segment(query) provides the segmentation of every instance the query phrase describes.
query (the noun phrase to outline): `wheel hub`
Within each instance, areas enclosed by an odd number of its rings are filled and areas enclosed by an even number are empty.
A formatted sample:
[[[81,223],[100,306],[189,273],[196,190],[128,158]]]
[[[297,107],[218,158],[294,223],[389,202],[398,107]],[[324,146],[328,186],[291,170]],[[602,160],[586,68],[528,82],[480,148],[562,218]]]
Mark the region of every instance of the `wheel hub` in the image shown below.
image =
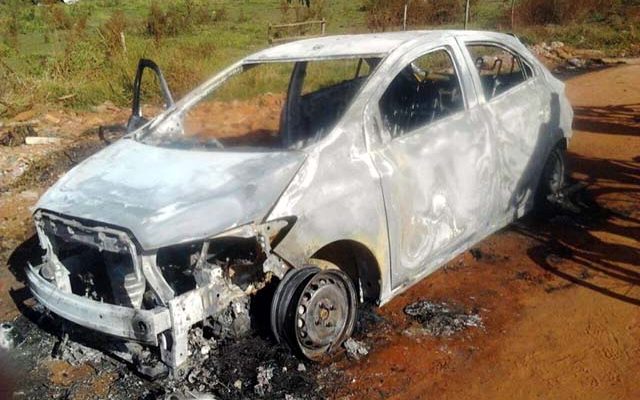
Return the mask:
[[[334,282],[330,282],[326,279],[321,279],[316,282],[312,282],[303,293],[300,299],[298,308],[297,325],[298,334],[300,339],[305,345],[316,348],[331,344],[343,329],[346,322],[347,310],[349,306],[347,297]]]

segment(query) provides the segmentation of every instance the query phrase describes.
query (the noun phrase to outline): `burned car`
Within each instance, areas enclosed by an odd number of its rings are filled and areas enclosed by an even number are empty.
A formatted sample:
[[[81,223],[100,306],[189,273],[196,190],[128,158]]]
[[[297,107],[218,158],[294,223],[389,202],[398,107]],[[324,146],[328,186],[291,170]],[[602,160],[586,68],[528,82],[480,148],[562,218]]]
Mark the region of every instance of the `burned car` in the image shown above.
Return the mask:
[[[311,38],[272,47],[241,59],[175,103],[156,64],[142,60],[136,77],[133,110],[127,135],[73,168],[41,197],[34,215],[39,240],[46,253],[42,264],[27,268],[31,291],[42,305],[66,320],[138,345],[155,350],[162,362],[174,372],[188,360],[188,334],[193,325],[208,324],[221,336],[240,336],[251,328],[251,316],[262,304],[275,338],[312,360],[332,352],[351,334],[359,305],[367,303],[381,305],[480,240],[534,208],[562,195],[565,163],[563,156],[571,132],[572,110],[564,94],[564,86],[547,71],[517,38],[505,34],[465,31],[418,31]],[[143,114],[141,77],[148,68],[156,74],[167,108],[152,119]]]

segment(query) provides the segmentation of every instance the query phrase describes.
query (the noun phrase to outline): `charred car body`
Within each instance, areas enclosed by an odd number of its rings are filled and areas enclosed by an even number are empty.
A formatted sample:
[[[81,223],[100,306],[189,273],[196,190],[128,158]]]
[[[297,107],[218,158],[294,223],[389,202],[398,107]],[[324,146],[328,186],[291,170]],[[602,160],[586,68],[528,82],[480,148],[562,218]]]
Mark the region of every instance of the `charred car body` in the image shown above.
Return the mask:
[[[380,305],[483,238],[529,211],[534,205],[560,195],[564,173],[563,153],[571,132],[572,111],[564,95],[562,86],[515,37],[495,33],[463,31],[423,31],[313,38],[272,47],[242,59],[174,104],[163,78],[152,62],[140,62],[129,134],[66,173],[40,200],[34,215],[40,242],[46,253],[41,265],[29,267],[27,273],[34,296],[51,311],[80,325],[158,350],[161,361],[175,371],[188,359],[187,333],[194,324],[211,324],[219,335],[241,335],[249,329],[252,298],[271,283],[278,286],[271,301],[270,325],[275,336],[312,360],[332,351],[351,334],[358,305],[364,301]],[[141,114],[141,80],[145,66],[156,70],[168,109],[149,121]]]

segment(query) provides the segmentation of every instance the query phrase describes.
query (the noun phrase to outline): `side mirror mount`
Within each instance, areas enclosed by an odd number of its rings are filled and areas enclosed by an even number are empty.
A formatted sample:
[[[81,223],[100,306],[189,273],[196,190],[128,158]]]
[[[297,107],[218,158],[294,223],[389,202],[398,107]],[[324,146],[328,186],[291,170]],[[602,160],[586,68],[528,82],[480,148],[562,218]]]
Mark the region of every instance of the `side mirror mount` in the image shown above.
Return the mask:
[[[173,98],[166,81],[160,68],[154,61],[147,59],[140,59],[138,65],[134,82],[133,92],[132,111],[131,115],[127,123],[127,132],[131,132],[143,125],[149,120],[142,115],[141,98],[141,92],[143,72],[147,68],[151,70],[156,76],[159,83],[160,89],[166,108],[173,106],[174,102]]]

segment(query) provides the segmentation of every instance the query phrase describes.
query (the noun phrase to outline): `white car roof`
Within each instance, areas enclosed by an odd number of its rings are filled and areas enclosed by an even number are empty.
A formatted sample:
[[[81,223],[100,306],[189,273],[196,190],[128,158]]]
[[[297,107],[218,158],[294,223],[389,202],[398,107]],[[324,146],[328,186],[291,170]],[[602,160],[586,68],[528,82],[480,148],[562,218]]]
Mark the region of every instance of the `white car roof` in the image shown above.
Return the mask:
[[[452,30],[435,30],[409,31],[361,34],[339,35],[317,37],[295,41],[271,47],[253,54],[245,58],[245,63],[255,63],[306,60],[312,60],[348,58],[384,57],[404,43],[420,38],[435,41],[448,36],[476,36],[480,39],[509,40],[515,39],[509,35],[492,32]]]

